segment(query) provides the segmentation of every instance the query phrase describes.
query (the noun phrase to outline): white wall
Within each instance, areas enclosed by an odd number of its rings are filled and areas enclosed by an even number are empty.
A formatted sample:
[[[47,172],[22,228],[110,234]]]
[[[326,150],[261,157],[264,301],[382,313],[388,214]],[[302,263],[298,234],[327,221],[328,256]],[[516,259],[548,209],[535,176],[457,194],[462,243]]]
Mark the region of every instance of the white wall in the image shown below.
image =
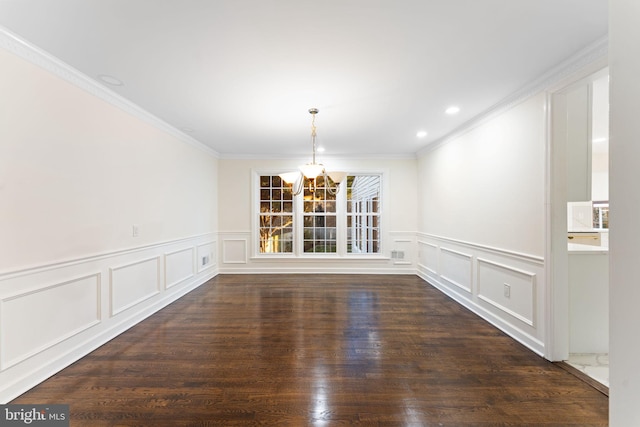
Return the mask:
[[[221,264],[220,272],[346,272],[359,273],[376,271],[378,272],[415,273],[415,232],[417,225],[416,161],[413,157],[406,159],[374,159],[364,160],[344,159],[319,159],[336,170],[343,170],[351,172],[383,172],[382,228],[386,231],[383,257],[375,260],[335,258],[321,260],[316,257],[314,261],[299,259],[266,260],[253,258],[251,190],[252,171],[269,173],[273,172],[296,170],[299,164],[307,163],[309,159],[272,160],[262,159],[221,159],[219,165],[219,180],[222,184],[219,189],[220,215],[219,219]],[[398,262],[389,259],[390,250],[403,250],[407,253],[404,261]]]
[[[130,115],[7,51],[0,51],[2,67],[0,110],[0,234],[2,241],[20,244],[0,244],[0,271],[36,265],[209,232],[213,231],[216,207],[215,201],[216,159]],[[132,238],[132,224],[139,225],[139,237]]]
[[[93,95],[71,83],[75,79],[85,83],[89,80],[72,72],[54,60],[40,57],[37,51],[28,53],[38,62],[47,63],[48,71],[3,48],[4,37],[0,42],[0,250],[0,402],[9,400],[210,278],[216,273],[217,246],[215,233],[217,225],[217,159],[207,150],[158,128],[97,96],[102,90],[96,85]],[[139,236],[133,237],[133,225],[138,226]]]
[[[638,338],[640,289],[638,282],[638,261],[640,257],[638,212],[640,212],[640,193],[637,186],[640,181],[640,169],[637,164],[640,157],[640,125],[638,103],[640,96],[640,55],[640,27],[637,20],[640,15],[640,2],[627,0],[610,0],[610,81],[611,85],[610,114],[610,273],[610,426],[615,427],[640,426],[640,370],[637,365],[640,358],[640,342]]]
[[[607,73],[593,82],[592,85],[593,90],[592,97],[592,130],[591,134],[592,140],[592,184],[591,200],[596,201],[609,201],[609,153],[608,145],[609,131],[609,73]]]
[[[419,274],[455,299],[539,353],[544,354],[545,307],[544,270],[545,224],[545,93],[540,93],[525,100],[463,134],[420,155],[418,169],[419,193]]]
[[[419,185],[420,205],[419,230],[422,232],[539,256],[543,255],[544,249],[545,96],[541,94],[533,97],[461,136],[425,153],[419,160]]]

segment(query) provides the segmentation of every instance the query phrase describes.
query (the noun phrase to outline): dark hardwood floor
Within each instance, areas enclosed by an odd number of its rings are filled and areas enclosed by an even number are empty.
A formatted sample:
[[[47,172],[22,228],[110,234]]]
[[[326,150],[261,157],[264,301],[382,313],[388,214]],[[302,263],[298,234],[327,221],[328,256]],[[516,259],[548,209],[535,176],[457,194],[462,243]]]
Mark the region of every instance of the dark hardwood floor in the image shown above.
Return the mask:
[[[451,300],[416,276],[382,275],[220,275],[13,401],[17,403],[69,403],[72,426],[249,426],[254,425],[309,426],[361,425],[366,426],[605,426],[608,422],[608,398],[561,368],[549,363]]]

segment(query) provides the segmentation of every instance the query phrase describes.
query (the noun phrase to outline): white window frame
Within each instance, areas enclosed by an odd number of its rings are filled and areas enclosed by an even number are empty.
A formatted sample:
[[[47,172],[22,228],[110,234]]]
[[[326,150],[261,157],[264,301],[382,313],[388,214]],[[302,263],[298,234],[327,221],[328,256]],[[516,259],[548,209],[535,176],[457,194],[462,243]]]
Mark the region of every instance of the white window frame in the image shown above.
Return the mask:
[[[304,222],[303,199],[302,195],[295,196],[293,201],[294,229],[293,251],[289,253],[260,253],[260,244],[259,216],[260,212],[260,176],[268,175],[273,176],[281,173],[284,171],[262,170],[252,170],[252,201],[251,205],[252,213],[252,257],[258,259],[309,259],[332,258],[366,259],[385,258],[384,253],[387,237],[386,226],[385,197],[385,171],[368,171],[349,172],[347,176],[360,175],[376,175],[380,177],[379,226],[379,251],[375,253],[367,253],[347,252],[347,218],[346,181],[340,184],[340,190],[336,198],[336,240],[337,247],[335,253],[320,253],[304,252],[303,242],[304,238],[303,232]]]

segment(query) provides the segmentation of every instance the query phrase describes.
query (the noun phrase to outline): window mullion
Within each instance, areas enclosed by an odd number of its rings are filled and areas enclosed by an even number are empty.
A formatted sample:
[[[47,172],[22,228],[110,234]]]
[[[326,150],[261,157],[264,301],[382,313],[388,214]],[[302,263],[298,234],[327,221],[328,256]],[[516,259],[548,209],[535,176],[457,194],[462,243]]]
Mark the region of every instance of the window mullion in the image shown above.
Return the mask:
[[[303,252],[303,220],[304,212],[303,205],[304,191],[294,197],[294,252],[295,256],[300,256]]]
[[[336,197],[336,223],[337,231],[336,229],[337,245],[337,254],[341,256],[345,256],[347,252],[347,209],[346,184],[340,184],[340,190]]]

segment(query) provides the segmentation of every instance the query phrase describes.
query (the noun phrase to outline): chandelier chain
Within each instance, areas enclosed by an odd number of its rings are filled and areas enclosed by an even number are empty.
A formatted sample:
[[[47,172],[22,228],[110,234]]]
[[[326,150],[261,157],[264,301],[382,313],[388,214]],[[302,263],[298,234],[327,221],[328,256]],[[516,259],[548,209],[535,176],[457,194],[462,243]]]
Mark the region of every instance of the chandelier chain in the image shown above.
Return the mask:
[[[311,135],[313,152],[312,150],[312,163],[315,164],[316,162],[316,134],[315,117],[317,113],[317,110],[310,110],[312,116]]]

